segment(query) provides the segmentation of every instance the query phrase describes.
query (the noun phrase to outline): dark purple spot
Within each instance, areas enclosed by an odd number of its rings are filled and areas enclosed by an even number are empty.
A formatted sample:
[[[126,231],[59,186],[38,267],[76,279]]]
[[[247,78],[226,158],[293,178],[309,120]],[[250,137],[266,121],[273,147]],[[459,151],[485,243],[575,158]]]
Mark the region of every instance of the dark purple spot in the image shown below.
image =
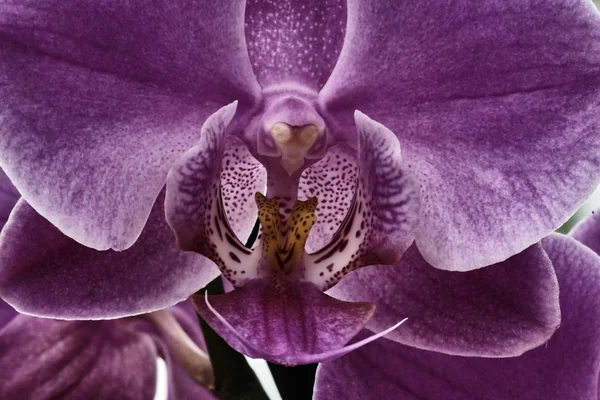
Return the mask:
[[[241,263],[241,261],[238,256],[234,253],[233,252],[229,252],[229,257],[230,255],[231,259],[238,263]]]

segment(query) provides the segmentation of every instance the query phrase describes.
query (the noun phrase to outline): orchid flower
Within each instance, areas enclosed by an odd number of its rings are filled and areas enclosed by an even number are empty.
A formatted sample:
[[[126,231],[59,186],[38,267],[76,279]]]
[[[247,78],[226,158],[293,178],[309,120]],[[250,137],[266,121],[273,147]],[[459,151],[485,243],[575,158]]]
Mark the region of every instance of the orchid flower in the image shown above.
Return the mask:
[[[121,398],[146,400],[154,397],[157,377],[156,359],[159,355],[167,363],[168,399],[214,399],[213,395],[206,389],[214,385],[212,366],[206,354],[203,337],[196,321],[196,314],[190,302],[181,303],[168,309],[129,318],[101,321],[65,321],[41,318],[18,314],[12,307],[0,300],[0,399],[22,399],[79,398],[110,399]],[[0,169],[0,232],[19,195],[4,173]]]
[[[194,300],[198,312],[231,346],[249,355],[288,364],[330,360],[365,343],[342,346],[367,324],[380,337],[409,316],[409,320],[389,337],[408,345],[452,354],[502,356],[517,355],[546,341],[559,324],[556,275],[542,247],[535,243],[567,219],[598,184],[600,160],[600,17],[590,1],[489,0],[456,2],[371,0],[286,1],[27,1],[7,1],[0,6],[1,45],[0,70],[0,163],[23,196],[11,217],[0,242],[0,296],[20,311],[35,315],[73,319],[115,318],[162,309],[185,299],[221,273],[236,287],[229,294]],[[383,264],[396,265],[371,276],[368,285],[339,293],[340,299],[375,293],[391,302],[374,314],[373,304],[345,302],[323,294],[359,267]],[[258,217],[262,231],[254,247],[244,247]],[[497,264],[463,277],[458,273]],[[444,317],[454,310],[455,322]]]
[[[581,222],[569,237],[554,233],[543,240],[542,244],[554,265],[560,286],[561,326],[547,343],[518,357],[499,359],[460,357],[419,350],[385,339],[364,347],[340,359],[319,366],[315,386],[315,400],[344,399],[372,399],[391,398],[407,400],[412,399],[499,399],[596,400],[598,396],[598,379],[600,375],[600,256],[600,218],[597,214]]]

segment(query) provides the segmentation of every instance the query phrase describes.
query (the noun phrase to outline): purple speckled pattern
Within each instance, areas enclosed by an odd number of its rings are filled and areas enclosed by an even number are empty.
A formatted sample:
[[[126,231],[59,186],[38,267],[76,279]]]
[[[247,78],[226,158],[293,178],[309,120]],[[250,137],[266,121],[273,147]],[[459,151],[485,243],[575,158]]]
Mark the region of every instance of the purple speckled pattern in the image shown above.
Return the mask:
[[[307,250],[312,253],[325,246],[332,238],[343,221],[351,205],[358,175],[357,151],[347,145],[341,144],[329,149],[325,157],[305,170],[300,179],[298,196],[300,200],[305,200],[313,196],[317,197],[319,202],[316,211],[318,218],[310,232],[306,246]]]
[[[570,237],[555,234],[543,239],[542,244],[554,266],[560,287],[560,305],[562,312],[562,321],[555,334],[544,344],[518,357],[498,359],[451,356],[417,349],[384,339],[364,347],[342,358],[321,365],[317,371],[314,400],[331,400],[343,398],[350,400],[372,400],[386,398],[405,400],[458,400],[471,399],[504,400],[508,399],[521,400],[543,399],[548,400],[596,400],[598,396],[598,379],[600,375],[600,257],[589,249]]]
[[[248,0],[246,4],[246,37],[249,55],[253,69],[261,85],[265,89],[290,82],[303,85],[309,89],[317,91],[325,84],[337,60],[343,44],[346,25],[346,0]]]
[[[383,126],[357,110],[355,117],[359,140],[357,155],[358,172],[352,202],[343,221],[338,225],[336,233],[326,245],[305,257],[306,271],[306,279],[314,283],[323,290],[335,285],[348,273],[363,266],[375,264],[392,264],[398,261],[414,239],[414,231],[418,223],[419,213],[419,188],[403,163],[400,146],[393,133]],[[341,194],[334,191],[329,191],[333,201]],[[330,167],[333,171],[339,165],[334,161]],[[347,184],[342,181],[340,186],[344,188]]]

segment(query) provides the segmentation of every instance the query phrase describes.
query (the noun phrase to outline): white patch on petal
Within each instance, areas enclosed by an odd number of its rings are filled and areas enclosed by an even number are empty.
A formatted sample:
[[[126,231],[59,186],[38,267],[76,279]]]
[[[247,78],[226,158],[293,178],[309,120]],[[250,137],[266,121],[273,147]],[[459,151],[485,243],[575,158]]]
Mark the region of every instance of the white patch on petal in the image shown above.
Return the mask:
[[[395,135],[382,125],[357,112],[355,116],[359,140],[358,175],[356,188],[351,205],[342,223],[330,242],[322,249],[306,257],[305,279],[315,284],[324,290],[334,285],[346,274],[359,267],[376,264],[394,264],[412,242],[415,228],[418,220],[419,206],[418,186],[403,166],[399,142]]]
[[[318,197],[318,206],[316,211],[317,221],[309,235],[306,248],[308,252],[316,251],[322,248],[331,240],[343,221],[351,206],[357,180],[358,170],[356,151],[343,144],[329,149],[324,158],[304,171],[301,177],[298,192],[298,197],[301,201],[313,197]]]
[[[200,142],[183,155],[174,165],[168,175],[165,206],[167,221],[176,234],[178,243],[181,249],[199,253],[215,262],[227,279],[236,286],[257,277],[257,269],[260,253],[246,248],[235,235],[228,221],[223,200],[223,192],[231,206],[239,202],[239,206],[246,205],[255,213],[256,207],[252,204],[248,204],[248,199],[241,199],[241,191],[234,189],[235,172],[241,173],[235,183],[245,183],[264,188],[264,181],[250,182],[254,177],[261,176],[256,174],[257,165],[231,165],[240,161],[239,147],[231,147],[226,150],[226,139],[225,132],[235,113],[236,103],[232,103],[209,117],[203,126]],[[248,222],[242,220],[241,216],[249,217],[247,213],[234,210],[232,214],[238,227],[244,232],[249,231],[250,220],[253,226],[255,217],[251,215]],[[220,183],[223,177],[225,184]]]

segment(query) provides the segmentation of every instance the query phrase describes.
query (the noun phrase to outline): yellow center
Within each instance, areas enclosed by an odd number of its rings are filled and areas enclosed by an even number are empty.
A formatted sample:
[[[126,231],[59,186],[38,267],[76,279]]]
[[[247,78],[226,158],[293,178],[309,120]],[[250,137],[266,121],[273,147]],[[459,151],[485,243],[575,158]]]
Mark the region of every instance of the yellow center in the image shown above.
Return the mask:
[[[312,197],[305,201],[295,201],[291,214],[287,220],[282,221],[277,200],[268,198],[257,192],[255,198],[258,208],[258,215],[262,228],[262,242],[263,260],[267,262],[273,273],[289,276],[301,262],[304,254],[304,248],[308,234],[316,221],[315,211],[317,206],[317,197]]]

